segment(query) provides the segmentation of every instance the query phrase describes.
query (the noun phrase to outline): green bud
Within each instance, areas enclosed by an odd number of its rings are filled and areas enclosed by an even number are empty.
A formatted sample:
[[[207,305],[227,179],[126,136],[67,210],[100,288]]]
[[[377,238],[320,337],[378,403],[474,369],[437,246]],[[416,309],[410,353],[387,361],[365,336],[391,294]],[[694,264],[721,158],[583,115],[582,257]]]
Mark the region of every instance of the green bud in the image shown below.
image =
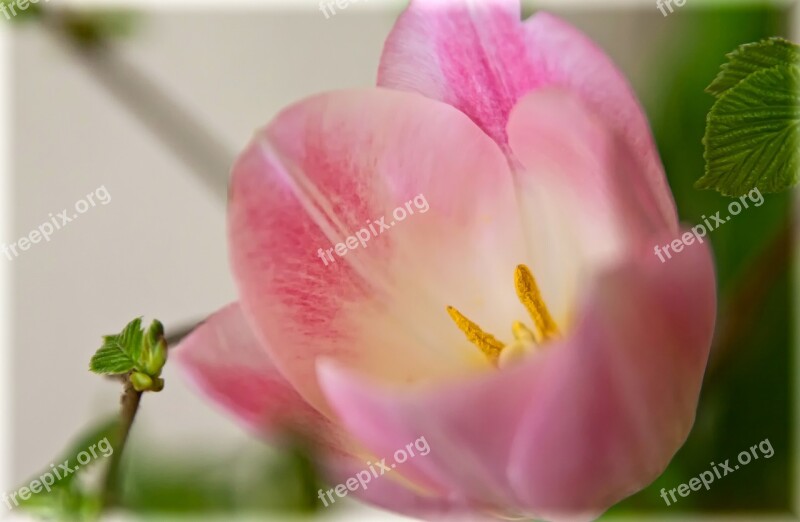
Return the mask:
[[[163,338],[164,334],[164,328],[162,323],[157,320],[153,320],[146,333],[148,339],[157,340]]]
[[[145,346],[142,356],[142,369],[149,375],[155,377],[159,376],[167,358],[167,350],[165,341],[161,340],[154,345],[156,346]]]
[[[156,377],[153,381],[153,387],[152,385],[151,391],[155,392],[159,392],[163,390],[165,383],[164,379],[160,378],[161,377]]]
[[[154,320],[146,332],[142,354],[142,364],[141,369],[149,375],[153,377],[159,376],[167,358],[167,346],[164,337],[164,331],[163,326],[159,321]]]
[[[133,372],[130,377],[130,380],[135,390],[141,392],[146,391],[152,389],[154,383],[152,379],[148,375],[138,372]],[[162,382],[162,389],[163,387],[163,380]]]

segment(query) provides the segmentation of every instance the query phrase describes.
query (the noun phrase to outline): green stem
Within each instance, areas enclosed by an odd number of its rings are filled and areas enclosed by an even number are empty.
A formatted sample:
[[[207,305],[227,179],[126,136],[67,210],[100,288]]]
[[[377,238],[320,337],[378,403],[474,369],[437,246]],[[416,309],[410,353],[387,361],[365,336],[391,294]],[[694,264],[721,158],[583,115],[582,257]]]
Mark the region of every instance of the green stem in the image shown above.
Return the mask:
[[[102,493],[102,506],[104,510],[114,506],[117,502],[118,484],[119,469],[130,430],[137,414],[141,399],[142,393],[135,390],[128,377],[126,375],[124,385],[124,391],[121,398],[121,407],[119,433],[116,443],[117,447],[112,456],[112,459],[106,472]]]
[[[791,263],[795,248],[794,238],[796,224],[791,208],[788,215],[778,231],[753,259],[746,270],[738,280],[737,285],[720,308],[720,322],[710,363],[711,377],[723,366],[750,331],[774,285],[791,267]]]

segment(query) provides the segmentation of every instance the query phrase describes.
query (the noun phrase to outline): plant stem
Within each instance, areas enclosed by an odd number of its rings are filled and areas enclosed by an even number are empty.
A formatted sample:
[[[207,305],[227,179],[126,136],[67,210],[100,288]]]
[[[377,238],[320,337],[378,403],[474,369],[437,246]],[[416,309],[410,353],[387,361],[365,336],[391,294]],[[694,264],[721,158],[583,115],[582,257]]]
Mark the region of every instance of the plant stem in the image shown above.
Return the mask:
[[[179,97],[167,91],[145,71],[123,55],[115,43],[104,37],[84,41],[77,38],[74,28],[80,12],[67,9],[43,9],[42,21],[44,26],[55,38],[59,44],[64,44],[79,60],[98,83],[102,86],[161,140],[197,177],[212,193],[217,200],[224,203],[227,196],[227,184],[226,177],[235,158],[233,152],[220,136],[192,113]]]
[[[116,443],[117,447],[112,456],[112,459],[106,472],[102,493],[102,505],[104,510],[109,508],[115,505],[117,501],[118,477],[118,472],[128,437],[131,428],[138,410],[142,393],[135,390],[127,375],[124,382],[124,391],[121,397],[121,405],[119,433]]]
[[[747,334],[758,317],[771,290],[775,284],[791,267],[792,257],[795,253],[795,230],[796,222],[791,208],[780,229],[761,250],[757,256],[752,260],[743,274],[738,279],[737,285],[720,309],[720,323],[710,364],[712,375],[731,358],[733,352]]]

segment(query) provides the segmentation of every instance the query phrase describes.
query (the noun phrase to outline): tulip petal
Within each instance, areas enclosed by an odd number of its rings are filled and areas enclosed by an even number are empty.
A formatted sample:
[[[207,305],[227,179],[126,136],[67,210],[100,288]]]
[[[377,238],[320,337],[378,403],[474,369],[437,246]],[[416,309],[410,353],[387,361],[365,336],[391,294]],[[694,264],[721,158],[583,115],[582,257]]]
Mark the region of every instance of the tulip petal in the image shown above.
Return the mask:
[[[525,505],[542,507],[547,513],[577,509],[602,510],[649,484],[660,474],[687,437],[693,423],[714,326],[716,302],[713,268],[708,245],[690,245],[678,256],[662,264],[651,250],[597,282],[574,336],[556,349],[544,372],[538,377],[542,380],[516,436],[509,462],[509,473],[514,489]],[[674,238],[664,236],[661,245]]]
[[[519,0],[477,0],[461,2],[449,2],[438,0],[412,0],[406,11],[400,16],[386,41],[378,75],[378,86],[416,92],[452,105],[466,114],[501,146],[506,142],[505,129],[508,116],[519,97],[533,88],[544,85],[548,78],[542,60],[531,57],[523,36]]]
[[[363,488],[360,481],[353,493],[358,499],[371,505],[404,515],[423,519],[435,517],[436,521],[479,522],[492,520],[488,517],[479,515],[461,499],[443,496],[432,492],[424,492],[422,488],[396,476],[398,472],[394,470],[384,476],[379,471],[376,477],[368,465],[348,456],[326,460],[324,473],[329,484],[346,484],[349,479],[365,480]],[[331,499],[326,496],[326,502]]]
[[[415,94],[379,89],[336,92],[308,99],[284,111],[269,127],[259,133],[234,166],[229,209],[229,235],[234,273],[245,310],[276,364],[305,398],[324,412],[327,407],[316,385],[315,358],[324,356],[383,380],[405,383],[458,377],[491,368],[485,357],[457,329],[446,312],[446,305],[458,306],[488,329],[502,328],[504,337],[510,337],[508,319],[521,310],[511,287],[514,267],[524,255],[524,243],[511,175],[504,154],[469,118],[451,107]],[[343,257],[332,253],[333,261],[323,261],[319,255],[351,234],[369,230],[372,223],[384,215],[390,227],[361,246],[354,236]],[[404,212],[417,211],[403,219],[396,207]]]
[[[551,344],[523,364],[463,383],[418,390],[389,389],[330,364],[320,366],[320,379],[329,400],[345,425],[376,454],[385,455],[424,435],[431,449],[428,456],[411,459],[406,463],[453,491],[511,516],[526,514],[584,520],[656,478],[685,439],[693,420],[713,329],[715,306],[714,276],[707,245],[695,245],[664,265],[650,252],[643,258],[635,257],[600,279],[589,290],[574,333],[563,340]]]
[[[276,369],[263,346],[256,338],[238,304],[234,303],[213,314],[171,351],[171,355],[187,373],[194,384],[210,397],[241,420],[252,430],[260,435],[272,438],[292,433],[305,436],[320,449],[337,453],[344,451],[346,436],[326,418],[305,401]]]
[[[376,455],[389,458],[398,450],[424,436],[430,448],[429,454],[408,459],[400,471],[405,474],[411,473],[443,488],[442,495],[467,498],[487,512],[499,511],[519,504],[509,485],[506,468],[517,425],[521,420],[528,402],[528,392],[536,379],[538,367],[525,366],[478,377],[467,382],[428,389],[391,388],[330,362],[322,361],[319,366],[320,382],[330,403],[345,427]]]
[[[628,142],[647,198],[655,202],[654,213],[663,224],[675,223],[676,211],[650,131],[647,120],[628,82],[612,62],[589,38],[567,23],[545,12],[539,12],[524,22],[520,21],[520,0],[479,0],[460,2],[436,0],[412,0],[409,7],[399,18],[386,42],[379,70],[378,85],[395,89],[416,92],[452,105],[465,113],[500,145],[504,151],[508,151],[507,120],[518,100],[529,92],[545,87],[561,87],[577,94],[616,132]]]
[[[519,206],[528,237],[529,255],[526,260],[536,274],[547,274],[540,281],[542,292],[558,321],[568,324],[574,316],[577,296],[594,274],[618,263],[631,251],[652,243],[652,238],[665,233],[677,234],[677,222],[666,225],[660,221],[654,201],[646,199],[647,191],[642,189],[642,174],[631,160],[632,154],[626,143],[576,96],[566,91],[547,88],[525,95],[512,111],[508,125],[509,145],[519,166],[515,169]]]

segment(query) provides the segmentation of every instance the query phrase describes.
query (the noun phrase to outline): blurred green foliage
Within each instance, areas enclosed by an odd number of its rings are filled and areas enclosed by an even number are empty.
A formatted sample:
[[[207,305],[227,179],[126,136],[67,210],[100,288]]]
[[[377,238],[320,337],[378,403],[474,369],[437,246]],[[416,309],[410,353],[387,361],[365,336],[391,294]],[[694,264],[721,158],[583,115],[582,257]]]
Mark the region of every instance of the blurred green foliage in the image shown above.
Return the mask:
[[[221,515],[310,514],[322,508],[316,493],[323,485],[315,468],[312,454],[299,437],[287,437],[278,445],[271,447],[258,441],[241,448],[232,456],[218,455],[212,456],[199,451],[165,452],[149,448],[146,443],[130,448],[126,452],[116,495],[120,508],[137,514],[164,517],[196,514]],[[96,487],[108,464],[107,459],[101,459],[54,483],[50,492],[41,491],[22,503],[19,508],[42,519],[80,521],[96,520],[101,510],[101,491]],[[74,467],[76,455],[105,437],[116,451],[120,450],[116,445],[118,420],[115,416],[89,429],[73,442],[56,463],[68,462]]]
[[[106,438],[111,448],[115,448],[119,423],[117,416],[99,422],[95,425],[88,428],[75,439],[62,454],[53,460],[56,466],[64,463],[75,472],[59,477],[57,474],[50,489],[33,494],[26,500],[21,501],[19,508],[44,519],[71,520],[94,520],[101,510],[101,500],[98,491],[89,485],[86,478],[98,468],[96,459],[79,469],[76,463],[79,454]],[[54,477],[53,468],[46,468],[19,487],[29,487],[34,480],[42,481],[42,477],[49,474],[52,481]],[[56,471],[62,471],[60,467],[55,467]]]
[[[28,1],[24,10],[20,8],[17,0],[0,0],[0,23],[4,22],[16,24],[34,21],[40,21],[47,18],[51,24],[59,25],[76,43],[87,46],[99,44],[106,40],[116,38],[124,38],[132,35],[139,25],[140,17],[137,12],[129,9],[119,8],[79,9],[65,9],[51,5],[45,6],[45,0],[40,0],[36,3]]]
[[[71,11],[64,18],[64,28],[77,43],[87,46],[98,44],[108,39],[125,38],[133,34],[138,27],[140,18],[136,12],[119,9],[94,9],[92,10],[77,10]]]
[[[17,4],[17,0],[0,0],[0,22],[20,23],[34,20],[37,16],[41,14],[42,8],[38,3],[28,3],[25,9],[20,9]]]
[[[188,453],[173,455],[161,454],[157,456],[133,453],[133,457],[128,459],[124,473],[121,498],[122,507],[136,513],[158,515],[202,513],[206,514],[311,513],[322,507],[316,495],[322,484],[313,465],[313,457],[298,438],[273,448],[264,445],[256,448],[245,448],[232,457],[210,457],[201,453]]]

